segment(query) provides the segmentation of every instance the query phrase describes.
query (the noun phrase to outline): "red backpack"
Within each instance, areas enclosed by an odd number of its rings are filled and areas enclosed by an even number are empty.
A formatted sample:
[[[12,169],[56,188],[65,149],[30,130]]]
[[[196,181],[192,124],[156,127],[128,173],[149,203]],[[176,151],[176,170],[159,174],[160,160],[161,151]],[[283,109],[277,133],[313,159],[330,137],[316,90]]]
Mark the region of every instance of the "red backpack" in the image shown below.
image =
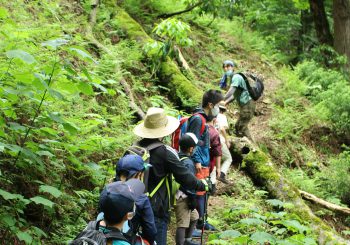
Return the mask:
[[[188,120],[194,116],[199,115],[201,119],[202,123],[202,125],[200,130],[200,134],[201,136],[204,132],[206,124],[206,119],[200,113],[196,113],[189,117],[179,117],[180,123],[178,127],[172,135],[172,142],[171,146],[178,151],[179,151],[179,141],[182,135],[186,133],[187,131],[188,124]]]

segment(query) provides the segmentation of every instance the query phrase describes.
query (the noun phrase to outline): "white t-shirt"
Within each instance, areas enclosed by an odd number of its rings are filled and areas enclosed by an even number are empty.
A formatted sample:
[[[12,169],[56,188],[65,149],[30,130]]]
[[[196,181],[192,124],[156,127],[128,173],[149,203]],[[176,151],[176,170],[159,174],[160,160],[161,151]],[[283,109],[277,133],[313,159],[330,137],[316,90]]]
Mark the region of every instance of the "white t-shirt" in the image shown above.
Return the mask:
[[[217,122],[219,126],[220,129],[224,128],[227,129],[229,127],[228,122],[226,115],[225,115],[221,113],[219,113],[217,117]]]
[[[216,123],[217,122],[220,134],[220,141],[223,143],[225,143],[225,139],[221,133],[221,129],[227,129],[229,127],[228,124],[227,118],[225,114],[219,113],[217,117]]]

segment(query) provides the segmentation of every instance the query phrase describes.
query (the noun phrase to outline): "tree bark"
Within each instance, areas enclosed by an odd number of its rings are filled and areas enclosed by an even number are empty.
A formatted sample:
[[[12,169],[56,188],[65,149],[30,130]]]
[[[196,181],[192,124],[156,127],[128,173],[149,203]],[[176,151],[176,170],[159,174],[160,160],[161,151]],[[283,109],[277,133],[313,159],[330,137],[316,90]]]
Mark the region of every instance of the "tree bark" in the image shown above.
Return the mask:
[[[326,201],[310,193],[300,190],[299,191],[303,198],[307,200],[317,204],[325,208],[333,211],[338,212],[344,215],[350,215],[350,208],[343,207]]]
[[[332,35],[330,31],[329,23],[327,17],[324,5],[324,0],[309,0],[310,7],[311,13],[312,13],[316,31],[317,37],[320,43],[328,45],[333,46],[333,39]]]
[[[333,8],[334,30],[334,47],[335,49],[338,53],[346,56],[348,60],[348,68],[350,68],[350,0],[333,0]]]
[[[301,196],[298,189],[279,173],[277,168],[265,153],[264,153],[255,145],[245,137],[244,138],[235,140],[231,151],[233,155],[241,155],[243,159],[242,167],[251,177],[255,184],[266,187],[265,188],[269,191],[270,195],[280,200],[287,202],[291,202],[294,206],[290,211],[296,214],[304,220],[309,223],[311,227],[318,236],[318,244],[350,244],[349,242],[344,239],[318,217],[314,215],[310,208],[306,205]]]

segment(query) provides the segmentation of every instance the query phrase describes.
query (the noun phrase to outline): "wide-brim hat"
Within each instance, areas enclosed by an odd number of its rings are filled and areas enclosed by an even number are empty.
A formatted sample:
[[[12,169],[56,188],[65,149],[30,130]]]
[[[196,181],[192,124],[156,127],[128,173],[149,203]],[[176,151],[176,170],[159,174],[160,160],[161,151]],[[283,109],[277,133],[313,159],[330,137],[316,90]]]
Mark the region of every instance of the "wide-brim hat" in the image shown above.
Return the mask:
[[[164,109],[160,108],[149,108],[146,114],[144,121],[135,127],[133,131],[137,136],[144,138],[149,138],[151,139],[164,137],[174,132],[178,128],[179,124],[179,120],[174,117],[166,115]]]

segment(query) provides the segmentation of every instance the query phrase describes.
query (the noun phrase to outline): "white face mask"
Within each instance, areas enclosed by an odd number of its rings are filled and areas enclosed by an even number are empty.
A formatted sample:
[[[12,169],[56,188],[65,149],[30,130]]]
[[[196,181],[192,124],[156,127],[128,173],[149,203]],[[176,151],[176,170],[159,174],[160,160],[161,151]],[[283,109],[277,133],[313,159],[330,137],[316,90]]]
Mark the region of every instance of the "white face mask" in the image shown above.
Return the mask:
[[[211,109],[211,116],[215,117],[219,114],[220,110],[218,105],[217,105],[212,108],[214,109]]]
[[[228,76],[232,76],[233,74],[233,70],[228,70],[224,73]]]

